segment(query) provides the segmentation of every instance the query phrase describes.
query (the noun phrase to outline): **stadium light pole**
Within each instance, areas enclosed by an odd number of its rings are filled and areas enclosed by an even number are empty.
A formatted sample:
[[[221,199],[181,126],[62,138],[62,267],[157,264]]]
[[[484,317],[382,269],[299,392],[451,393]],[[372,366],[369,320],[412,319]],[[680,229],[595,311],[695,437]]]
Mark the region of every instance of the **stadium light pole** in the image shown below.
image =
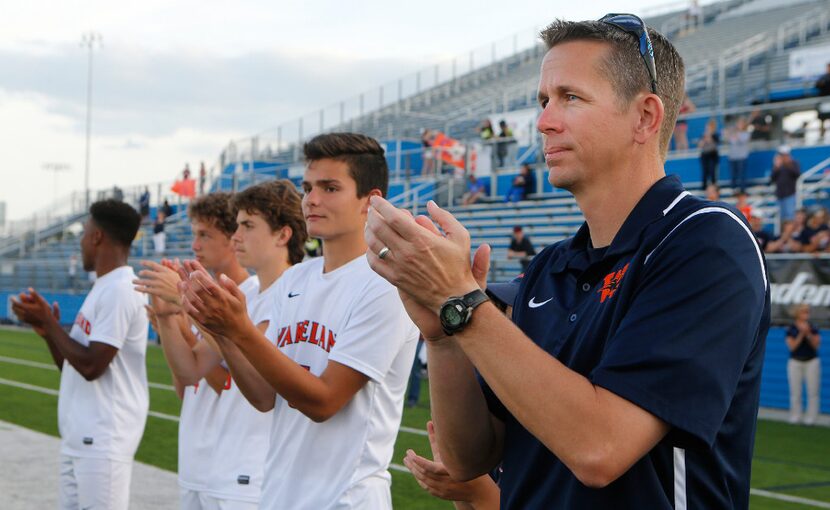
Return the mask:
[[[57,200],[58,180],[58,173],[70,170],[70,165],[63,163],[42,163],[41,168],[46,171],[49,171],[53,173],[53,202],[52,206],[56,211],[58,208]],[[49,217],[49,213],[47,211],[47,218]]]
[[[92,98],[93,55],[96,43],[100,46],[102,39],[100,32],[90,31],[83,34],[81,40],[81,46],[88,49],[88,71],[87,94],[86,129],[85,173],[85,208],[88,209],[90,204],[90,187],[89,183],[90,165],[91,118]]]

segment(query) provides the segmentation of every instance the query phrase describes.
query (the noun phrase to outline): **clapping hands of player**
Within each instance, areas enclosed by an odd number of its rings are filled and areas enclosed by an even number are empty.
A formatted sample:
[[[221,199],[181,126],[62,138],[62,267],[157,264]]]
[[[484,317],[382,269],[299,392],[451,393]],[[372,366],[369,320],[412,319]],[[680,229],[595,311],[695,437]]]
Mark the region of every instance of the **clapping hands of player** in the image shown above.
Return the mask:
[[[431,218],[424,216],[413,217],[408,211],[398,209],[381,197],[373,197],[365,235],[369,250],[367,255],[371,268],[398,288],[407,311],[427,341],[433,341],[445,337],[436,313],[444,301],[451,296],[461,296],[477,288],[484,288],[489,267],[490,247],[485,244],[477,249],[471,265],[470,258],[470,234],[450,213],[430,201],[427,206]],[[382,260],[377,254],[386,246],[391,250]],[[437,222],[445,234],[438,230],[432,220]]]
[[[245,297],[236,284],[225,275],[221,275],[218,281],[214,280],[203,266],[195,261],[184,261],[184,272],[187,276],[179,284],[179,288],[184,311],[197,323],[213,335],[233,339],[242,337],[241,331],[251,322],[248,318]]]
[[[28,288],[28,292],[21,292],[16,299],[12,297],[12,310],[22,322],[29,324],[39,336],[44,337],[49,327],[54,325],[58,325],[60,320],[60,310],[56,301],[50,306],[46,300],[32,288]]]
[[[481,510],[490,508],[497,509],[499,505],[499,493],[496,484],[490,477],[486,475],[467,482],[459,482],[452,478],[442,462],[436,438],[433,421],[428,421],[427,426],[429,440],[434,460],[427,459],[417,454],[412,450],[408,450],[403,460],[404,464],[414,476],[418,484],[433,496],[454,502],[467,503],[466,507]]]

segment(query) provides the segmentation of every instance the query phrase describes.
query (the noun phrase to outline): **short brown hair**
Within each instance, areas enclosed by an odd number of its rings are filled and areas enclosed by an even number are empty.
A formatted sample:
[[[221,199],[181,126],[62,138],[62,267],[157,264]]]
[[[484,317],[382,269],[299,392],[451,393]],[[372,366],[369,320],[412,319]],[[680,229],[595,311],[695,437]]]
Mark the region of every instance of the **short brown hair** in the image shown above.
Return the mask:
[[[576,22],[556,20],[539,34],[548,49],[565,42],[581,40],[593,40],[607,43],[611,48],[603,62],[600,70],[608,79],[616,91],[623,105],[627,105],[641,91],[651,91],[651,79],[639,51],[636,39],[630,34],[612,25],[598,21],[584,21]],[[660,33],[649,27],[648,33],[653,45],[657,79],[657,94],[663,102],[665,115],[660,130],[659,147],[664,159],[668,151],[669,145],[681,104],[685,96],[685,67],[682,59],[673,45]]]
[[[235,233],[237,226],[235,214],[231,212],[229,205],[232,194],[224,192],[215,192],[203,196],[196,199],[191,202],[188,208],[188,214],[192,221],[204,221],[218,229],[229,238]]]
[[[373,189],[379,189],[384,197],[387,195],[389,174],[383,147],[374,139],[365,135],[354,133],[331,133],[316,136],[304,144],[303,151],[307,162],[328,159],[344,162],[348,165],[350,176],[356,181],[358,198],[368,195]]]
[[[291,228],[292,234],[288,242],[288,252],[291,265],[302,261],[305,253],[304,244],[308,237],[301,204],[301,197],[293,183],[285,179],[262,183],[249,187],[233,196],[230,205],[232,213],[236,216],[241,209],[250,214],[259,214],[267,223],[273,232],[278,230],[285,226]]]

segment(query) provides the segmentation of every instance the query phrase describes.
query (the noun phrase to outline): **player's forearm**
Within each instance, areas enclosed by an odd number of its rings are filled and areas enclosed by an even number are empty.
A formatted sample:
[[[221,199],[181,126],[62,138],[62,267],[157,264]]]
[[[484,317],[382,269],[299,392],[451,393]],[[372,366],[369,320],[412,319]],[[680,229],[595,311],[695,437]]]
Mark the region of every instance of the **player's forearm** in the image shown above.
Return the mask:
[[[322,380],[280,352],[252,323],[234,342],[251,365],[274,390],[296,409],[315,421],[324,421],[331,413],[330,408],[332,392]]]
[[[186,386],[194,385],[204,376],[198,372],[196,356],[182,333],[179,314],[159,317],[160,335],[165,339],[161,343],[164,354],[172,373],[180,382]]]
[[[444,464],[456,480],[469,480],[489,471],[498,463],[501,457],[501,439],[493,428],[489,409],[471,363],[452,337],[426,344],[427,348],[431,410],[432,418],[436,428],[439,446]]]
[[[220,337],[215,337],[216,341],[224,359],[228,365],[233,379],[240,391],[250,404],[260,411],[265,412],[273,409],[275,404],[276,392],[251,364],[234,343],[227,339]]]
[[[70,363],[80,374],[89,379],[94,379],[98,374],[92,372],[97,372],[95,368],[96,365],[95,360],[88,347],[81,344],[72,339],[60,326],[56,321],[54,323],[47,326],[45,338],[52,354],[54,361],[62,368],[64,360]]]
[[[644,410],[606,390],[593,384],[584,376],[568,368],[525,336],[523,332],[501,315],[493,305],[485,304],[480,307],[469,327],[457,336],[458,343],[500,400],[515,418],[565,464],[583,484],[594,487],[603,487],[620,476],[655,445],[668,431],[668,426]]]

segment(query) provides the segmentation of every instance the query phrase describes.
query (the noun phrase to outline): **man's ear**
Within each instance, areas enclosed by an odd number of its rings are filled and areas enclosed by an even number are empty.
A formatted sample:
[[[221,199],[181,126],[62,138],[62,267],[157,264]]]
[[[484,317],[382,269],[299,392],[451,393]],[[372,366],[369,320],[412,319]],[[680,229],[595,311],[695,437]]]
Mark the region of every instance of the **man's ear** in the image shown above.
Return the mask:
[[[662,100],[655,94],[646,94],[634,100],[638,114],[637,124],[634,127],[634,139],[637,143],[644,144],[653,137],[656,137],[659,146],[659,140],[661,128],[665,114],[664,106]]]
[[[92,235],[92,243],[94,246],[98,246],[102,243],[104,239],[104,235],[103,231],[99,228],[96,227],[91,233]]]
[[[374,196],[383,198],[383,194],[380,189],[374,187],[364,198],[365,201],[362,209],[362,213],[368,214],[368,209],[370,205],[370,199]]]
[[[277,246],[281,247],[286,246],[289,242],[293,235],[293,229],[289,226],[285,225],[275,232],[276,236],[276,242]]]

